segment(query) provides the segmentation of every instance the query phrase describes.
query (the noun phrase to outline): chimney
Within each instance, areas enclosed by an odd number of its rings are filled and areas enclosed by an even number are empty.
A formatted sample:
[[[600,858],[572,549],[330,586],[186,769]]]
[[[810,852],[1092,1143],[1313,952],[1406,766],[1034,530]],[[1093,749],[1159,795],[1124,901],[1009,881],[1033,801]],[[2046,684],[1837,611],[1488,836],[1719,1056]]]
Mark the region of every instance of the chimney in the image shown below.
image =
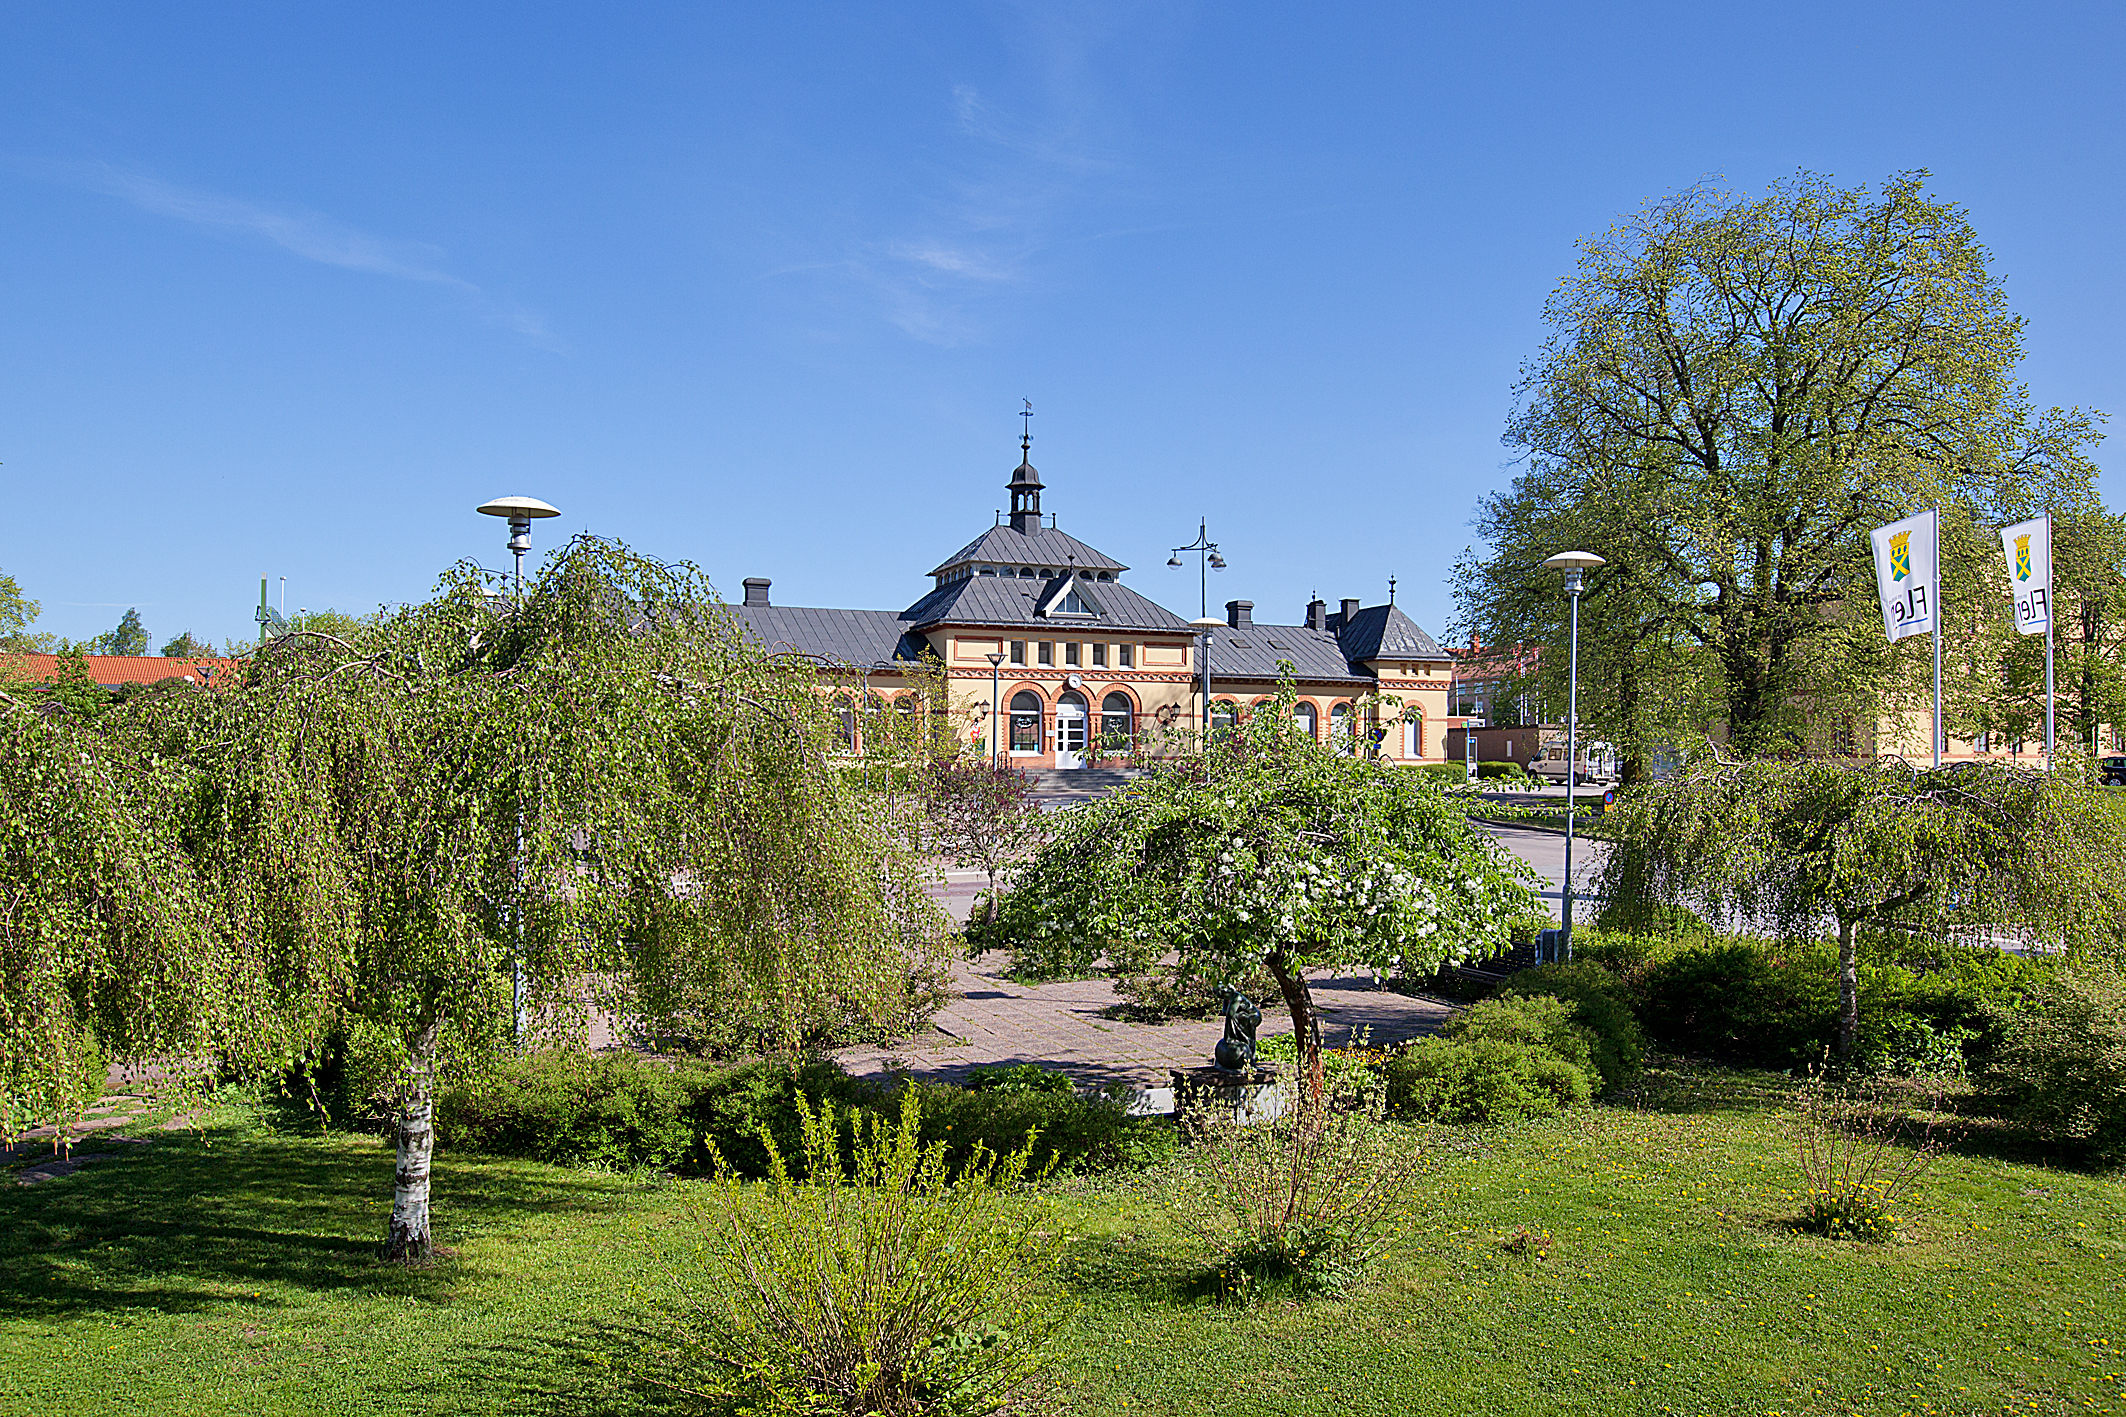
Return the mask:
[[[1340,623],[1345,626],[1351,625],[1361,608],[1360,600],[1353,598],[1346,598],[1341,601],[1342,610]]]
[[[1304,622],[1307,628],[1315,630],[1322,630],[1326,628],[1326,603],[1317,597],[1308,601]]]
[[[1243,628],[1252,626],[1252,616],[1253,602],[1248,600],[1233,600],[1226,603],[1228,626],[1235,628]]]
[[[769,592],[771,580],[767,578],[750,577],[743,580],[744,594],[743,604],[748,607],[768,607],[770,603]]]

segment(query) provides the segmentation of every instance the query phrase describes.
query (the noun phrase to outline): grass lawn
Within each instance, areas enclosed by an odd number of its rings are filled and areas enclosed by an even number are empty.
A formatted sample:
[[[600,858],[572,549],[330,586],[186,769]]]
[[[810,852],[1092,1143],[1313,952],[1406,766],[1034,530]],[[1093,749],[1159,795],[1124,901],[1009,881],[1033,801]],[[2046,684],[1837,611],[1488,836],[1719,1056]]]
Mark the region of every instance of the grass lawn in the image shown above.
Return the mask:
[[[2126,1179],[2047,1169],[1970,1150],[1944,1157],[1923,1181],[1896,1244],[1872,1247],[1800,1236],[1784,1228],[1796,1183],[1776,1081],[1745,1074],[1665,1073],[1637,1107],[1605,1107],[1478,1138],[1420,1133],[1436,1158],[1397,1247],[1369,1285],[1343,1301],[1230,1310],[1187,1297],[1204,1257],[1169,1209],[1170,1175],[1058,1183],[1082,1236],[1070,1270],[1075,1319],[1049,1403],[1062,1412],[1107,1413],[2126,1413]],[[499,1160],[445,1155],[438,1166],[438,1238],[452,1253],[429,1271],[404,1272],[374,1259],[388,1201],[391,1154],[374,1140],[276,1131],[263,1110],[230,1108],[206,1129],[36,1187],[0,1186],[0,1411],[584,1413],[663,1411],[658,1397],[617,1379],[631,1317],[665,1261],[695,1242],[682,1187]],[[1547,1259],[1499,1243],[1521,1225],[1550,1234]]]

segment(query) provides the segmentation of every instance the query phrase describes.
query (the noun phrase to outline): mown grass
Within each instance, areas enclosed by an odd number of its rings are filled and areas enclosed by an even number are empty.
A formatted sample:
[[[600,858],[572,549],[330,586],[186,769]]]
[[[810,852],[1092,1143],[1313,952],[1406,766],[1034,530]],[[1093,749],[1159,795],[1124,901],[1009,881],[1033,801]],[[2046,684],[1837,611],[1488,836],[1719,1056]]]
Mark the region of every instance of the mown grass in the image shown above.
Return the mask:
[[[2126,1413],[2126,1180],[2030,1165],[1972,1144],[1941,1159],[1905,1209],[1898,1243],[1870,1247],[1807,1237],[1787,1229],[1797,1186],[1779,1081],[1754,1075],[1670,1070],[1634,1102],[1486,1135],[1413,1132],[1433,1159],[1394,1250],[1373,1281],[1343,1301],[1232,1310],[1194,1297],[1207,1254],[1171,1204],[1186,1188],[1176,1173],[1057,1184],[1080,1235],[1063,1296],[1075,1314],[1044,1408],[1081,1413]],[[375,1260],[390,1180],[390,1153],[372,1139],[292,1135],[256,1109],[222,1112],[203,1135],[176,1134],[135,1156],[36,1187],[0,1190],[0,1411],[626,1413],[667,1410],[658,1392],[623,1377],[644,1293],[698,1239],[680,1186],[475,1157],[442,1158],[437,1237],[452,1253],[427,1271],[403,1271]],[[1519,1228],[1549,1235],[1548,1250],[1501,1243]]]

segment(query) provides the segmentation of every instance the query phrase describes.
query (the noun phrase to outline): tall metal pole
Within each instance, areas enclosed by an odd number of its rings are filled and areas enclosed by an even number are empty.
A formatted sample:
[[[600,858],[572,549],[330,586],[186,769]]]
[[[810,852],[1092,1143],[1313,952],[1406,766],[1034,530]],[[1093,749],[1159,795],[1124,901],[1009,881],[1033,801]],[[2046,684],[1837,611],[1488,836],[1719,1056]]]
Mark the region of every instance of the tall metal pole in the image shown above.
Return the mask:
[[[992,666],[992,712],[989,735],[992,752],[992,769],[996,768],[1000,763],[999,740],[1002,729],[999,717],[1000,711],[1000,667],[1003,657],[1001,653],[986,655]]]
[[[1577,663],[1578,609],[1583,583],[1583,574],[1575,570],[1568,573],[1567,586],[1571,599],[1571,621],[1568,675],[1568,752],[1566,769],[1567,805],[1561,934],[1559,938],[1560,962],[1571,961],[1574,893],[1573,862],[1576,797]]]
[[[2047,571],[2046,598],[2046,639],[2045,648],[2046,694],[2045,740],[2048,771],[2056,771],[2053,600],[2053,531],[2049,507],[2045,513],[2045,536]]]
[[[1210,740],[1211,728],[1211,700],[1212,686],[1210,656],[1213,632],[1209,627],[1203,627],[1202,676],[1204,705],[1203,710],[1203,741],[1207,747]]]
[[[1933,574],[1931,590],[1935,603],[1932,608],[1933,630],[1933,765],[1937,770],[1941,765],[1943,746],[1942,673],[1941,669],[1943,608],[1939,548],[1940,526],[1938,505],[1934,511],[1933,540]]]

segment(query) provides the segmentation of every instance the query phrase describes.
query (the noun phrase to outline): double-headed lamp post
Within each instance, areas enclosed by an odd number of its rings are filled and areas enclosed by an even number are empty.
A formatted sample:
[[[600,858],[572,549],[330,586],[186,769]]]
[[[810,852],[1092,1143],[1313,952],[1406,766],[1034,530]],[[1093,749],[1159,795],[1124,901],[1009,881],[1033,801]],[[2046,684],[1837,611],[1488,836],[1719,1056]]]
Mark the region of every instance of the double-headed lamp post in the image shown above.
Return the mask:
[[[1567,815],[1561,928],[1558,953],[1562,962],[1571,960],[1574,893],[1573,858],[1576,795],[1577,733],[1577,651],[1579,604],[1586,572],[1605,564],[1604,558],[1587,551],[1569,551],[1547,558],[1542,567],[1563,572],[1571,603],[1568,673],[1568,750],[1566,762]]]
[[[508,519],[511,533],[507,546],[514,558],[514,601],[521,610],[523,600],[522,567],[524,555],[531,547],[531,521],[559,516],[558,509],[538,499],[520,496],[509,496],[491,500],[476,509],[479,513]],[[523,956],[522,872],[523,822],[520,808],[517,832],[517,878],[520,896],[516,904],[517,949],[512,962],[513,973],[512,986],[514,1034],[517,1047],[523,1047],[527,1034]]]
[[[987,654],[986,658],[992,667],[992,712],[989,727],[989,735],[993,770],[1000,763],[999,740],[1001,729],[999,716],[1000,666],[1005,656],[1000,652]]]

